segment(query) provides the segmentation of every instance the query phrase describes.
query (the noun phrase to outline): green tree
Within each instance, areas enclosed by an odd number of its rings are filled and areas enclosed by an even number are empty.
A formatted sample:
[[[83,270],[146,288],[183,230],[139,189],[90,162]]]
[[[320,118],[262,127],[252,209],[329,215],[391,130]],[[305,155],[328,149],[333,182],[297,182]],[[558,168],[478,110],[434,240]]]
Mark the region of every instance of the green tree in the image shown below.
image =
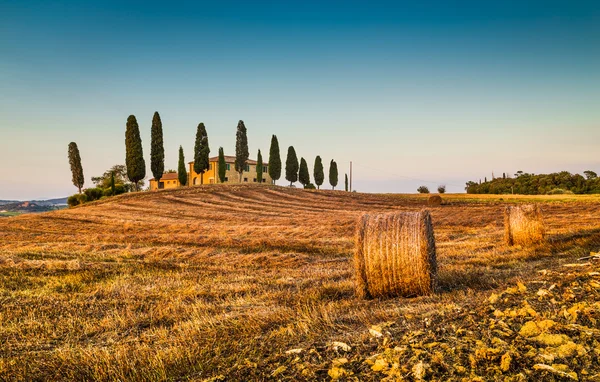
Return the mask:
[[[242,182],[243,171],[244,171],[249,157],[249,153],[247,135],[247,131],[243,121],[241,120],[237,124],[236,141],[236,150],[235,169],[239,174],[239,181]]]
[[[186,165],[185,161],[184,152],[182,146],[180,146],[179,150],[178,171],[178,179],[181,185],[184,186],[187,184],[188,177]]]
[[[302,157],[300,161],[299,171],[299,175],[298,177],[301,184],[305,187],[309,184],[310,184],[310,177],[308,168],[306,160]]]
[[[116,190],[115,177],[114,171],[111,171],[111,175],[110,186],[111,196],[113,196],[116,194]]]
[[[130,191],[134,189],[135,185],[128,180],[127,173],[127,169],[125,165],[114,165],[100,176],[94,177],[91,178],[93,183],[97,186],[105,190],[107,189],[111,189],[111,179],[114,175],[115,181],[115,195]],[[139,182],[137,183],[143,186],[143,182]]]
[[[258,150],[257,159],[256,171],[257,173],[257,181],[258,183],[262,183],[263,175],[263,162],[262,155],[260,149]]]
[[[349,187],[348,174],[345,174],[345,191],[347,192],[349,191]]]
[[[588,170],[583,172],[585,173],[584,174],[588,180],[592,180],[597,178],[597,173],[593,172],[595,171]]]
[[[286,162],[286,180],[290,181],[290,186],[299,179],[298,178],[299,164],[295,150],[293,146],[289,146],[288,150]]]
[[[72,181],[74,186],[78,188],[80,195],[84,184],[84,176],[81,161],[80,154],[76,142],[71,142],[68,146],[68,157],[72,174]]]
[[[333,191],[334,190],[338,183],[338,172],[337,163],[332,159],[330,163],[329,174],[329,182],[332,187]]]
[[[276,135],[272,135],[270,150],[269,154],[268,171],[273,183],[280,178],[281,174],[281,166],[282,164],[280,155],[280,151],[278,141]]]
[[[429,194],[429,190],[427,186],[422,186],[418,187],[417,191],[420,193],[427,194]]]
[[[314,168],[314,176],[315,184],[317,185],[317,189],[320,189],[320,187],[323,183],[324,179],[324,170],[321,157],[317,156],[315,159]]]
[[[438,193],[443,194],[446,192],[446,185],[439,185],[437,189],[438,191]]]
[[[163,135],[162,124],[160,116],[158,112],[155,112],[153,116],[152,122],[151,133],[151,171],[155,179],[159,181],[163,175],[164,171],[164,152]]]
[[[209,156],[210,150],[209,146],[208,137],[204,123],[200,123],[197,128],[196,138],[195,142],[194,153],[194,171],[200,175],[201,185],[203,182],[203,173],[208,170],[210,165],[209,160]]]
[[[127,120],[126,129],[126,161],[127,175],[130,181],[133,183],[135,190],[139,190],[140,187],[139,182],[145,178],[146,174],[146,167],[143,155],[142,141],[140,136],[139,127],[135,115],[130,115]]]
[[[225,160],[223,147],[219,148],[218,169],[218,174],[220,182],[223,183],[226,181],[226,172],[227,168],[226,167],[227,165]]]

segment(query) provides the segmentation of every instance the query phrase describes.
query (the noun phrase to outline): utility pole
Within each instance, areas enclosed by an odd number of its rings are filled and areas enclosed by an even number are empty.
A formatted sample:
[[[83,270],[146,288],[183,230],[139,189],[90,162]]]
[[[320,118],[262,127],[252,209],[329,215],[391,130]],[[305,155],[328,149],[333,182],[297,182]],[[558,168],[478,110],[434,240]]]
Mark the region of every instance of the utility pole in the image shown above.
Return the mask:
[[[349,186],[349,190],[351,193],[353,189],[352,188],[352,161],[350,161],[350,175],[349,184],[350,188]]]

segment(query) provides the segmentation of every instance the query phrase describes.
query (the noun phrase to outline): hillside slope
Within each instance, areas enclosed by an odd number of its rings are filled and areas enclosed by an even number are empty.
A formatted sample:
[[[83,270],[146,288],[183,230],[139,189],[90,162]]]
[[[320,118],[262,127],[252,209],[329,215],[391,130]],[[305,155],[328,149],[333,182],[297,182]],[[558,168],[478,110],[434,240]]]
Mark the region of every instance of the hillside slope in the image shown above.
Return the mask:
[[[353,296],[351,260],[355,220],[361,213],[422,209],[426,204],[423,196],[375,195],[325,191],[316,192],[269,186],[211,186],[125,195],[73,209],[0,220],[0,379],[33,380],[61,379],[96,380],[204,380],[307,380],[337,378],[363,380],[436,378],[450,380],[469,378],[532,380],[597,376],[600,338],[599,269],[595,262],[577,263],[577,258],[600,248],[600,204],[596,198],[552,199],[543,206],[550,242],[533,248],[507,248],[502,242],[502,212],[506,201],[498,197],[479,200],[469,196],[448,196],[449,204],[431,209],[438,251],[440,293],[430,297],[361,301]],[[532,322],[552,319],[554,327],[542,332]],[[550,345],[541,334],[552,334]],[[533,331],[520,333],[526,323]]]

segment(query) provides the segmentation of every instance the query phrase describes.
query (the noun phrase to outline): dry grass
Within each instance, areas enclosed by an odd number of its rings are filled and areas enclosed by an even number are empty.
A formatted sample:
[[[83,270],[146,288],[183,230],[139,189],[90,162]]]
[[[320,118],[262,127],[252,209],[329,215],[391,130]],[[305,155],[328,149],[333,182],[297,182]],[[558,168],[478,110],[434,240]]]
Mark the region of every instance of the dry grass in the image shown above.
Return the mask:
[[[532,277],[536,270],[550,268],[597,249],[600,244],[600,205],[598,197],[551,196],[544,205],[548,242],[521,250],[503,244],[502,213],[506,203],[529,201],[534,198],[446,195],[446,206],[430,209],[436,236],[440,294],[409,299],[359,300],[354,295],[351,264],[356,220],[361,214],[421,210],[427,203],[426,196],[379,195],[286,189],[277,187],[214,186],[121,196],[74,209],[0,220],[0,380],[199,380],[222,375],[230,380],[301,379],[325,379],[332,360],[340,355],[329,347],[333,340],[351,344],[354,352],[369,355],[374,349],[367,327],[383,322],[406,322],[406,328],[421,324],[429,311],[444,311],[449,304],[460,306],[479,305],[494,290]],[[304,370],[287,363],[286,350],[298,348],[318,350]],[[380,379],[366,376],[362,380]]]
[[[358,297],[363,298],[399,296],[411,297],[430,294],[434,291],[437,268],[435,253],[435,242],[431,218],[428,210],[419,212],[400,212],[383,214],[363,215],[358,222],[356,238],[356,246],[354,258],[355,270],[355,288]]]
[[[527,204],[529,205],[511,206],[506,207],[504,216],[505,232],[505,240],[508,245],[528,245],[541,243],[544,239],[545,231],[541,210],[539,204]]]

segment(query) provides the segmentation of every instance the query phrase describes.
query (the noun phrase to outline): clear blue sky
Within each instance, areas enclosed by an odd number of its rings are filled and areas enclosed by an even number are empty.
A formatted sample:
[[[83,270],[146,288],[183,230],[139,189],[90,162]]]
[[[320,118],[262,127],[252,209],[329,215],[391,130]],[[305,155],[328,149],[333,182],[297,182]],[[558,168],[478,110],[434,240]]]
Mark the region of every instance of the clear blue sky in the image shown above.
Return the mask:
[[[233,155],[237,121],[242,118],[247,125],[251,157],[260,149],[267,158],[271,133],[278,135],[283,156],[290,144],[312,166],[315,155],[337,160],[342,180],[351,159],[355,164],[355,189],[370,192],[415,192],[417,185],[447,184],[450,192],[462,192],[466,181],[504,173],[600,170],[600,4],[596,1],[499,1],[495,2],[401,1],[282,1],[140,2],[112,1],[82,2],[0,0],[0,200],[66,196],[75,192],[66,155],[69,141],[79,143],[87,186],[92,186],[90,179],[115,164],[125,163],[124,134],[127,115],[135,114],[141,128],[149,179],[150,123],[155,110],[163,119],[167,168],[176,168],[179,144],[191,161],[196,125],[205,122],[213,156],[220,146]]]

